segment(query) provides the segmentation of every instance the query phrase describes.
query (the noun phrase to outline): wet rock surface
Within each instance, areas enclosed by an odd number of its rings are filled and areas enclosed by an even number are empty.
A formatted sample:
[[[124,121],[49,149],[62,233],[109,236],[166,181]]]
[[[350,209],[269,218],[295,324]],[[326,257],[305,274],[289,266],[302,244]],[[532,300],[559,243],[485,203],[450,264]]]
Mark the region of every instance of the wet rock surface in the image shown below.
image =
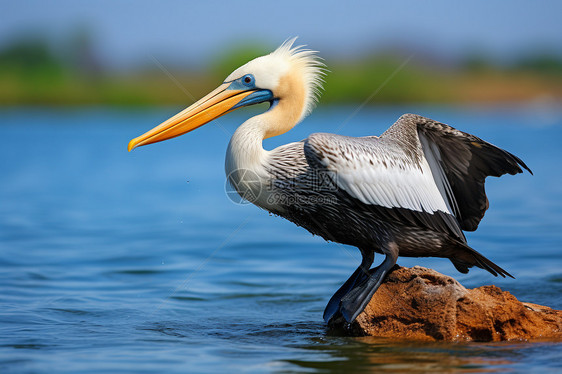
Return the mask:
[[[358,336],[373,336],[402,339],[434,341],[478,341],[482,342],[518,340],[562,340],[562,311],[552,309],[548,307],[519,301],[511,294],[495,286],[485,286],[473,289],[467,289],[454,279],[430,269],[416,266],[412,268],[397,267],[389,274],[366,308],[351,325],[347,326],[341,318],[330,321],[329,328],[333,331]]]

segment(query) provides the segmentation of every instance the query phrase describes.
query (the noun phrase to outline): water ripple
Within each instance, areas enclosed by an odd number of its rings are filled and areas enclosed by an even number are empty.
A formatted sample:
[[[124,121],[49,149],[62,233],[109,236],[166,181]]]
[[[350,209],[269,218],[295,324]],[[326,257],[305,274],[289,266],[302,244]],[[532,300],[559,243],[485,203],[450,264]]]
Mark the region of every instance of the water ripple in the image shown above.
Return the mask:
[[[127,154],[124,146],[148,114],[155,118],[165,114],[98,110],[68,112],[14,109],[2,110],[0,152],[0,167],[4,182],[0,186],[0,371],[82,373],[113,372],[326,372],[553,372],[560,369],[562,346],[545,343],[489,344],[421,344],[372,338],[349,338],[327,335],[321,314],[329,297],[357,266],[361,258],[357,249],[328,243],[291,224],[251,206],[232,204],[224,192],[224,150],[229,142],[220,129],[211,126],[197,131],[192,136]],[[523,300],[562,309],[562,229],[562,196],[558,162],[561,158],[562,125],[545,128],[528,127],[521,117],[509,112],[440,111],[432,107],[433,117],[443,118],[512,151],[532,166],[536,174],[492,179],[486,184],[491,207],[477,232],[468,234],[470,244],[518,277],[514,280],[497,279],[476,268],[466,275],[458,274],[447,259],[400,259],[398,263],[408,266],[420,264],[454,276],[470,288],[495,283]],[[353,126],[347,126],[350,135],[364,135],[382,132],[372,123],[386,123],[400,113],[399,108],[379,108],[356,115]],[[327,131],[324,124],[349,114],[348,107],[317,112],[304,126],[295,127],[290,136],[300,140],[312,132]],[[221,122],[230,129],[243,120],[233,115]],[[286,139],[270,139],[268,146],[278,145]]]

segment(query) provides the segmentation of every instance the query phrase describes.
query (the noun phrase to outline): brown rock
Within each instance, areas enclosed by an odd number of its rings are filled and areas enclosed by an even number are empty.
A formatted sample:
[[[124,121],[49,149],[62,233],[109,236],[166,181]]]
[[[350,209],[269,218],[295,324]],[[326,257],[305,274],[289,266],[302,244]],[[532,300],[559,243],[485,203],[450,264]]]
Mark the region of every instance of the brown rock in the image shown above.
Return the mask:
[[[397,268],[389,274],[364,311],[347,330],[352,335],[365,335],[391,338],[435,341],[439,340],[452,341],[495,341],[541,339],[562,340],[562,311],[552,309],[548,307],[518,301],[513,295],[495,286],[485,286],[469,290],[454,279],[427,268],[416,266],[412,268]],[[332,329],[344,328],[341,320],[330,323]]]

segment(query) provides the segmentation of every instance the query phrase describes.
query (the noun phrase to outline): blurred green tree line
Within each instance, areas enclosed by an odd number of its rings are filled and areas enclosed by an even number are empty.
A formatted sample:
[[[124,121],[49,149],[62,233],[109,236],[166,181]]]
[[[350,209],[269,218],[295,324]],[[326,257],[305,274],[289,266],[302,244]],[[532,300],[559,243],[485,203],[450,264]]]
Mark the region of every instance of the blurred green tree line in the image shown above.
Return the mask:
[[[183,86],[193,98],[198,98],[219,84],[232,70],[251,59],[269,52],[270,48],[257,44],[240,44],[219,55],[211,65],[200,70],[162,68],[157,62],[151,68],[138,68],[123,72],[104,68],[95,54],[87,32],[79,32],[72,36],[64,48],[55,49],[39,36],[18,39],[0,50],[0,105],[148,105],[189,104],[192,100],[177,85]],[[547,97],[557,100],[562,99],[562,59],[554,54],[536,54],[523,57],[508,64],[497,64],[482,55],[470,55],[459,63],[447,65],[430,56],[408,60],[407,53],[378,52],[350,60],[330,59],[321,104],[345,104],[360,103],[377,93],[369,103],[490,103],[523,101]]]

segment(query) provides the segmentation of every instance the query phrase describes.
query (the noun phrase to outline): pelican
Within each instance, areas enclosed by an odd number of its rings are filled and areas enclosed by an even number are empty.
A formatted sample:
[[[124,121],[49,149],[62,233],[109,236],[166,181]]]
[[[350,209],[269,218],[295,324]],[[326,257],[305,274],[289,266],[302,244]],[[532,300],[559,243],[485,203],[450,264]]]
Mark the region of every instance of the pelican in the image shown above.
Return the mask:
[[[325,322],[343,318],[350,324],[362,312],[385,277],[396,263],[398,256],[448,258],[459,272],[465,273],[474,266],[484,269],[496,276],[513,276],[469,246],[463,232],[476,230],[489,205],[484,186],[486,177],[522,173],[522,167],[532,173],[520,158],[477,137],[436,121],[413,114],[404,114],[380,136],[354,137],[316,132],[303,140],[265,151],[262,145],[263,140],[289,131],[312,111],[321,90],[325,68],[316,53],[302,46],[293,46],[296,38],[287,41],[270,54],[252,60],[231,73],[219,87],[200,100],[146,133],[130,141],[128,150],[185,134],[225,114],[246,106],[266,102],[271,103],[268,110],[245,121],[233,134],[227,149],[225,167],[227,178],[238,193],[259,207],[287,219],[324,239],[357,247],[362,255],[361,263],[351,276],[330,299],[324,312]],[[371,269],[375,252],[385,256],[381,264]]]

